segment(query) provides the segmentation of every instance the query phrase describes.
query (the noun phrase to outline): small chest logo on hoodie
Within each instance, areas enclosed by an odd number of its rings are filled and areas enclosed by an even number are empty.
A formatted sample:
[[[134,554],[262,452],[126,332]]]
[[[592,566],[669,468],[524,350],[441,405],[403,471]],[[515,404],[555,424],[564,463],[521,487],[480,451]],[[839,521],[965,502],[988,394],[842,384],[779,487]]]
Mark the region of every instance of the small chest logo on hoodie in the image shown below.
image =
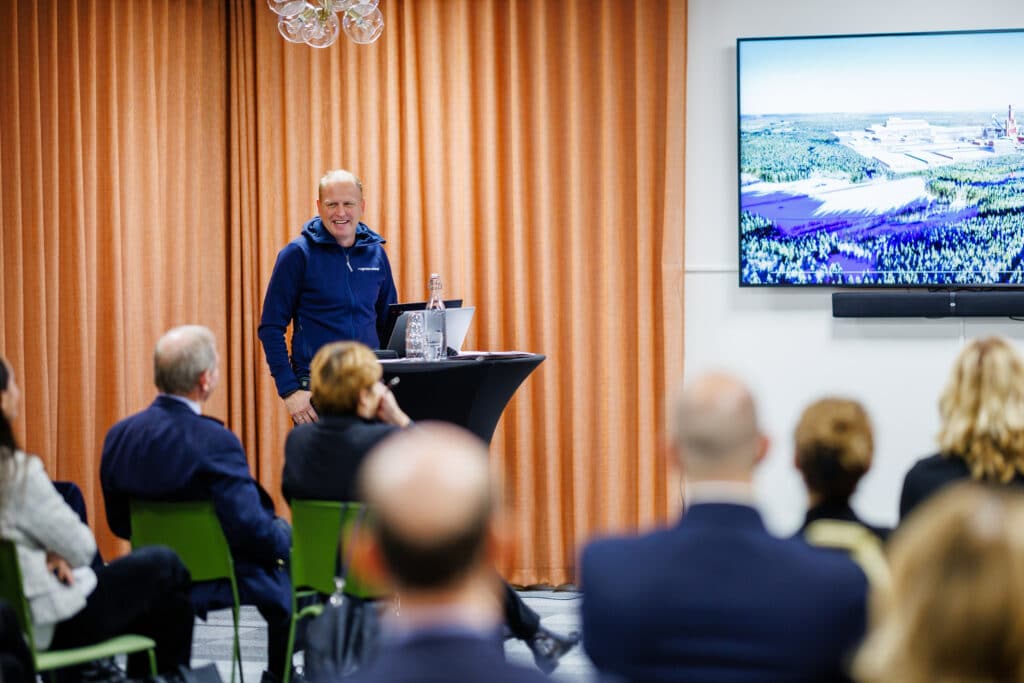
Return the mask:
[[[357,270],[362,271],[380,271],[380,267],[358,267]]]

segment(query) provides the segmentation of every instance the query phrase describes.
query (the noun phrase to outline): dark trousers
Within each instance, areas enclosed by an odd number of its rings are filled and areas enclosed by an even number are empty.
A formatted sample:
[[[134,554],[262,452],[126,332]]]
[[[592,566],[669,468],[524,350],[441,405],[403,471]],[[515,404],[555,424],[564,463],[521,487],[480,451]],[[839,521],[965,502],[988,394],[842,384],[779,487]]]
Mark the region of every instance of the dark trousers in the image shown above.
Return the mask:
[[[0,601],[0,683],[29,683],[35,680],[34,662],[28,647],[14,611],[6,602]]]
[[[267,644],[268,650],[268,670],[282,681],[285,669],[287,646],[291,615],[286,611],[282,612],[277,606],[269,605],[256,605],[257,609],[266,621],[268,626]]]
[[[540,618],[538,614],[526,605],[520,596],[506,581],[503,585],[505,589],[503,603],[506,624],[514,636],[518,639],[528,641],[537,633],[540,627]]]
[[[149,637],[155,641],[158,670],[162,672],[175,671],[179,665],[189,666],[194,616],[190,595],[191,580],[188,571],[174,552],[164,547],[153,546],[137,550],[102,567],[97,573],[98,584],[87,600],[86,606],[72,617],[57,624],[51,647],[55,649],[83,646],[126,633],[132,633]],[[149,674],[148,656],[144,652],[129,656],[128,675],[134,677],[141,677]]]

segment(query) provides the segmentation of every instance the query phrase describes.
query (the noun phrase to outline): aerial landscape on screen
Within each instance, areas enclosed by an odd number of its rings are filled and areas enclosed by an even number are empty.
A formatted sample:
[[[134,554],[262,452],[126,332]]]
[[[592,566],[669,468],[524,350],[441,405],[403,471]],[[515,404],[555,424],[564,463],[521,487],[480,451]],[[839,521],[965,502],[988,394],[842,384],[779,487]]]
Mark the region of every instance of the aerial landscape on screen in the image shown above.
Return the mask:
[[[737,40],[739,139],[739,227],[740,281],[741,285],[963,286],[1024,285],[1024,118],[1015,105],[1024,106],[1024,31],[979,32],[763,39]]]

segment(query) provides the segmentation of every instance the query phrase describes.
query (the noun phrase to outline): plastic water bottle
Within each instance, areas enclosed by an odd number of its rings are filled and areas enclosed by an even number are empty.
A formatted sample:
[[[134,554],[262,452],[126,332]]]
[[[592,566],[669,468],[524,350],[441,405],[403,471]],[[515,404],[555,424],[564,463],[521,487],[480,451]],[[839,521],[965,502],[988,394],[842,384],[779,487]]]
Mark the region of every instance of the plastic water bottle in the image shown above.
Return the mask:
[[[407,360],[416,361],[422,361],[426,359],[425,311],[416,310],[406,313],[405,356]]]
[[[442,293],[442,285],[440,277],[437,273],[431,273],[428,285],[430,296],[426,309],[425,321],[426,335],[426,361],[439,361],[447,358],[447,346],[445,316],[445,308]]]

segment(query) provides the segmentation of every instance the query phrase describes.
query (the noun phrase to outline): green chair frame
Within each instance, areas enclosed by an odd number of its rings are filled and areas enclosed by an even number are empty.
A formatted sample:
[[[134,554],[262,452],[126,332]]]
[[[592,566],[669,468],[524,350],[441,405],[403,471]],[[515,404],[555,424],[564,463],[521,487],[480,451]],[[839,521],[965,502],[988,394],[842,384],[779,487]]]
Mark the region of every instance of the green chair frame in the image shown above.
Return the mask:
[[[296,628],[300,619],[321,614],[324,606],[320,603],[299,607],[300,601],[307,598],[328,596],[335,591],[338,560],[352,539],[353,526],[364,507],[363,503],[293,499],[291,503],[292,521],[291,573],[292,585],[292,617],[289,632],[284,683],[290,683],[291,668]],[[344,594],[362,598],[374,598],[381,596],[381,591],[359,579],[350,568],[344,586]]]
[[[240,600],[231,551],[212,502],[170,502],[133,499],[130,503],[131,515],[131,543],[133,548],[162,545],[173,549],[190,572],[193,583],[226,578],[231,586],[233,601],[232,611],[234,630],[231,683],[235,680],[236,666],[240,682],[244,682],[240,649],[239,626]]]
[[[12,541],[0,539],[0,598],[8,602],[14,611],[33,656],[35,667],[38,672],[49,672],[49,677],[52,681],[55,670],[122,654],[130,654],[144,651],[148,653],[151,674],[155,676],[157,672],[155,653],[156,643],[151,639],[140,635],[126,634],[90,645],[67,649],[38,651],[35,646],[29,604],[24,595],[22,576],[15,546]]]

